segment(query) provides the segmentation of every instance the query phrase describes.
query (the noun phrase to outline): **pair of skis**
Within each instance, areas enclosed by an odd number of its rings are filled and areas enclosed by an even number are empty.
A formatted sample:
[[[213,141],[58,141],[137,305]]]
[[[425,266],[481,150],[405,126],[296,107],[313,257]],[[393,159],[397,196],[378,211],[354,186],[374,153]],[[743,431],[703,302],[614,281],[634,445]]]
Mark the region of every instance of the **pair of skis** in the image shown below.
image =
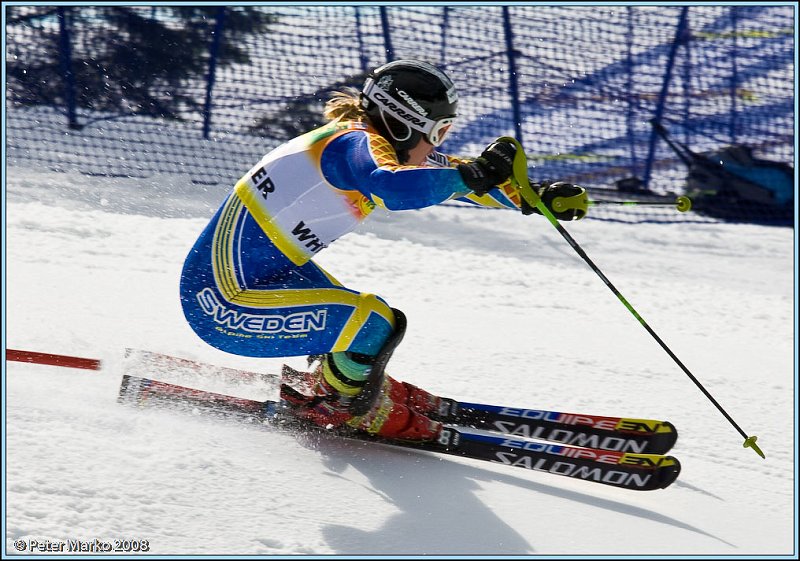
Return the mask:
[[[667,453],[677,441],[677,432],[671,422],[578,414],[463,402],[443,397],[441,409],[432,416],[446,425],[437,441],[415,442],[383,439],[355,431],[335,431],[341,437],[486,461],[634,490],[653,490],[668,487],[680,474],[680,462]],[[292,417],[290,407],[279,401],[259,401],[195,389],[136,375],[124,374],[120,389],[119,402],[141,405],[183,405],[214,414],[257,421],[273,427],[304,431],[324,431]],[[237,381],[291,381],[305,374],[284,366],[281,376],[218,367],[150,352],[128,350],[128,358],[134,361],[133,371],[168,375],[177,371],[202,373]]]

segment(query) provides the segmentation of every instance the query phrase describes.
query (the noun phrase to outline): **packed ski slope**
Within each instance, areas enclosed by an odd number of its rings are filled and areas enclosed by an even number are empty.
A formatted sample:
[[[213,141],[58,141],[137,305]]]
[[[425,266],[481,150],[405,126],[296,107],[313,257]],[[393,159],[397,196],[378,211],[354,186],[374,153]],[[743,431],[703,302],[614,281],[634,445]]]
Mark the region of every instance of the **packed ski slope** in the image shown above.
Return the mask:
[[[318,262],[348,286],[380,294],[407,314],[410,328],[388,369],[395,376],[455,398],[584,413],[668,419],[681,431],[674,453],[682,462],[683,474],[670,489],[640,493],[503,466],[325,438],[313,439],[179,413],[126,408],[116,403],[125,346],[146,349],[228,366],[277,372],[282,361],[240,358],[217,351],[199,341],[181,317],[177,283],[185,254],[226,192],[226,188],[191,185],[170,177],[134,181],[44,172],[12,167],[7,170],[5,312],[7,347],[104,359],[100,373],[8,362],[4,376],[6,553],[17,553],[13,546],[38,541],[140,539],[156,554],[273,555],[441,554],[446,555],[791,555],[796,552],[796,483],[793,230],[764,227],[690,222],[663,225],[587,220],[565,225],[599,266],[744,429],[758,436],[766,461],[741,445],[743,440],[543,218],[506,212],[441,207],[393,214],[377,213],[360,229],[319,254]],[[217,387],[198,377],[195,386],[260,399],[275,397],[275,389],[264,386]],[[286,361],[300,368],[302,357]]]

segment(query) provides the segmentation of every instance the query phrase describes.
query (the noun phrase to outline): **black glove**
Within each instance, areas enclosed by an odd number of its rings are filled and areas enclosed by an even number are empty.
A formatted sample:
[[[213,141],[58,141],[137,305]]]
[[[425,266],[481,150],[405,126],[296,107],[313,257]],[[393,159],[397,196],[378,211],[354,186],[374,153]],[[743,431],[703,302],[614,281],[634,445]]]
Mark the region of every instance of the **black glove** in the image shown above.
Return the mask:
[[[544,204],[558,220],[576,220],[585,217],[588,206],[588,199],[584,188],[570,183],[545,181],[541,183],[531,183],[532,187],[539,195]],[[530,206],[528,202],[523,199],[521,205],[522,213],[528,215],[533,213],[542,214],[538,208]]]
[[[465,184],[478,195],[483,195],[493,188],[509,179],[512,174],[514,158],[516,153],[516,146],[509,142],[495,142],[487,147],[477,159],[465,164],[459,164],[457,167]]]

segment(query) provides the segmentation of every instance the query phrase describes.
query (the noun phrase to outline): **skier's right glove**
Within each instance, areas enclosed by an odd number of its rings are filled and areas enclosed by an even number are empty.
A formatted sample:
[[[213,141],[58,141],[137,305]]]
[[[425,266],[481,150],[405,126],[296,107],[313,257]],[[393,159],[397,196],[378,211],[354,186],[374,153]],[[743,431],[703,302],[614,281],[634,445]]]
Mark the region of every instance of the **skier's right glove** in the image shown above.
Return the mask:
[[[508,180],[512,174],[514,158],[516,153],[516,146],[509,142],[495,142],[488,146],[475,161],[460,164],[456,167],[460,173],[465,184],[478,195],[483,195],[498,185]]]
[[[541,183],[531,182],[531,186],[539,195],[546,208],[551,211],[558,220],[579,220],[585,216],[588,208],[588,199],[585,188],[565,182],[553,182],[545,181]],[[524,198],[521,203],[522,213],[528,215],[533,213],[542,214],[539,209],[530,205]]]

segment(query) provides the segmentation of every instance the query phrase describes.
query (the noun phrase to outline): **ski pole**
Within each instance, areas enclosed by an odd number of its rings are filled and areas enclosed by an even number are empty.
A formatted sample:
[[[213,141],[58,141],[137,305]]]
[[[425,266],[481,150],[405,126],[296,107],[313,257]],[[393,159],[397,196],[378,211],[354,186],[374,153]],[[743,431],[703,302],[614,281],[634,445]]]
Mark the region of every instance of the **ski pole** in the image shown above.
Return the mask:
[[[589,206],[611,205],[628,206],[669,206],[674,207],[681,212],[686,212],[690,210],[692,206],[691,200],[685,196],[679,196],[674,202],[658,201],[637,201],[615,200],[591,200],[587,202]]]
[[[519,141],[511,137],[500,137],[497,142],[510,142],[516,145],[517,150],[513,164],[513,179],[517,184],[520,195],[532,206],[537,208],[549,221],[576,252],[581,257],[664,350],[744,438],[743,448],[751,447],[761,458],[766,457],[756,443],[757,436],[748,436],[725,410],[697,379],[611,282],[594,263],[574,239],[558,221],[531,186],[527,174],[527,158]]]

